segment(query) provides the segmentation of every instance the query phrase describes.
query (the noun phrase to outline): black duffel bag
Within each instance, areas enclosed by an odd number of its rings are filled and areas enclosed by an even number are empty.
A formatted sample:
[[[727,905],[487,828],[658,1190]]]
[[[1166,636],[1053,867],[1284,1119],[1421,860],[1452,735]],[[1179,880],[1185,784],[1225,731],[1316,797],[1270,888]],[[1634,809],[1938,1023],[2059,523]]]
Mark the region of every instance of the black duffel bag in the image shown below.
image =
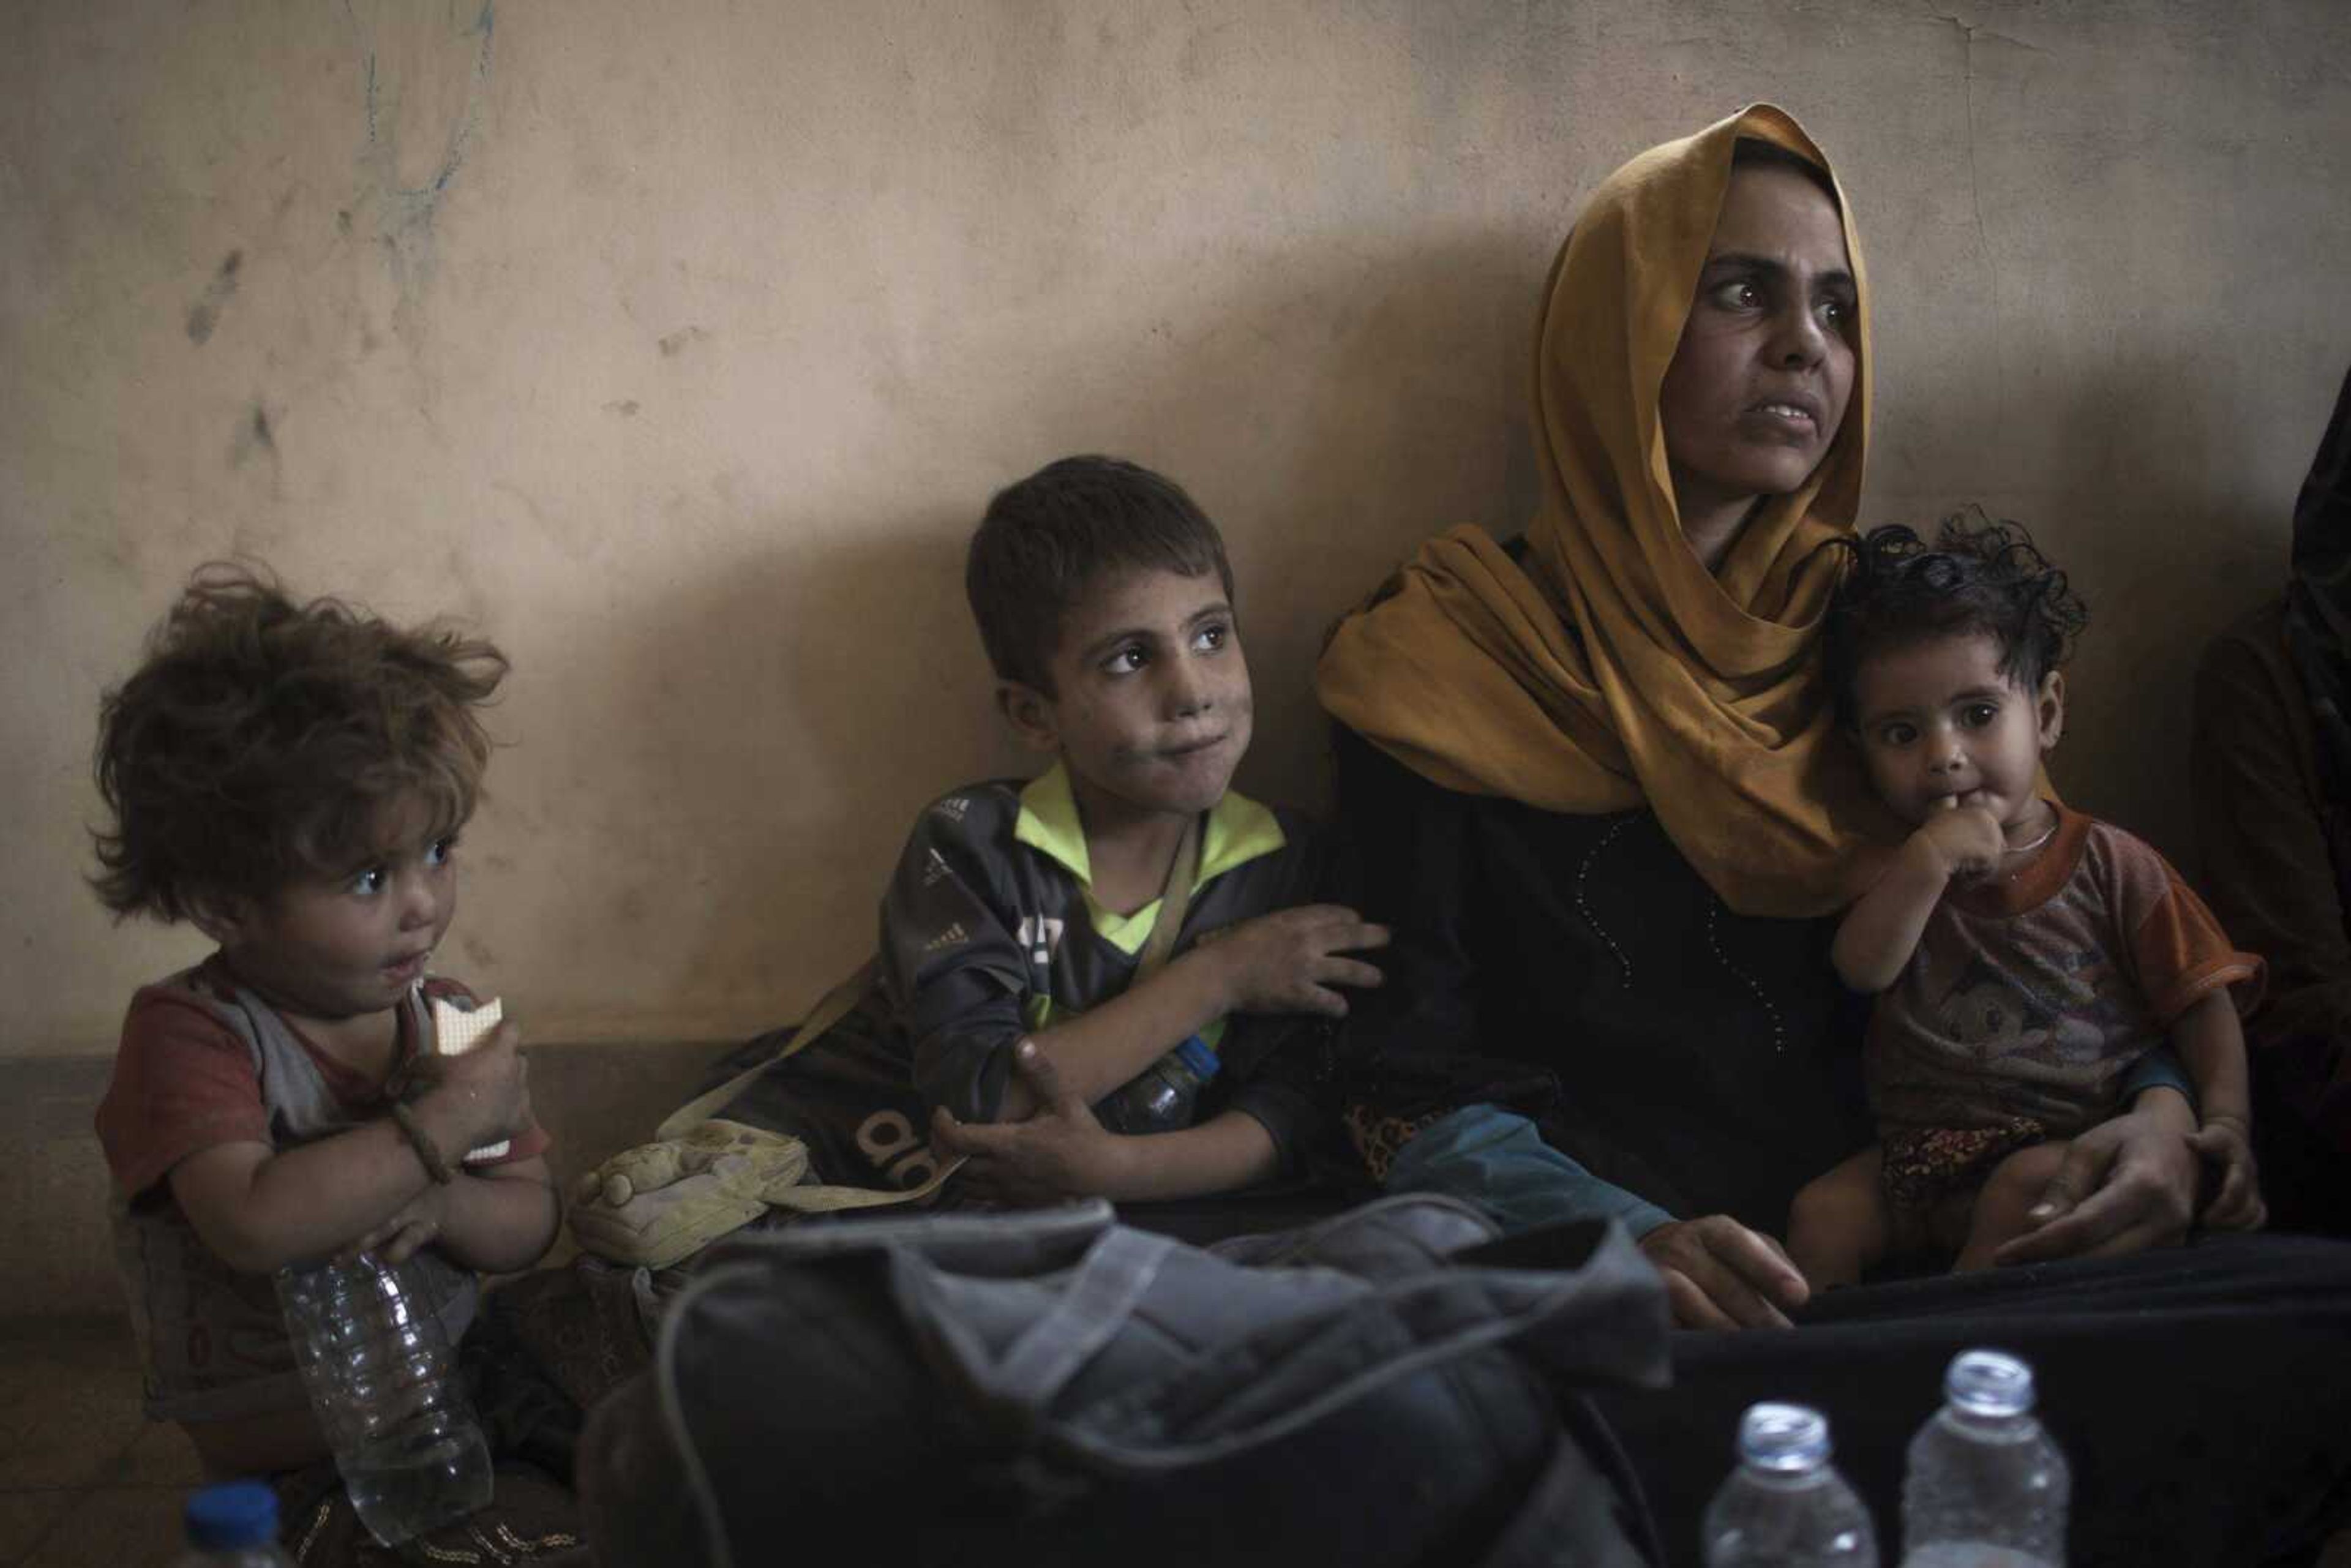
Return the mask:
[[[860,1561],[1199,1568],[1203,1565],[1656,1564],[1663,1559],[1634,1477],[1579,1388],[1662,1384],[1667,1375],[1667,1315],[1657,1274],[1616,1228],[1556,1238],[1555,1267],[1489,1267],[1455,1256],[1496,1236],[1484,1216],[1450,1198],[1387,1198],[1302,1229],[1197,1248],[1123,1226],[1100,1200],[1050,1211],[842,1220],[746,1236],[718,1250],[664,1317],[654,1364],[598,1407],[583,1443],[579,1474],[592,1547],[606,1568],[782,1563],[854,1542]]]

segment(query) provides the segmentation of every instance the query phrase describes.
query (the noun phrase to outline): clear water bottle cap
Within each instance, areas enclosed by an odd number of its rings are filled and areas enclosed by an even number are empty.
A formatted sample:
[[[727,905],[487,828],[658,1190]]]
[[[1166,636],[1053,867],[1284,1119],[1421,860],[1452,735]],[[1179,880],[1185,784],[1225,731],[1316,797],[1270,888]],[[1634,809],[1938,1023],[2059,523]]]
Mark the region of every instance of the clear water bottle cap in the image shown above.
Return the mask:
[[[1991,1416],[2012,1416],[2029,1412],[2034,1406],[2033,1375],[2027,1364],[2013,1355],[1991,1350],[1972,1350],[1959,1354],[1949,1364],[1945,1382],[1945,1395],[1950,1405],[1968,1414]]]
[[[1214,1078],[1220,1069],[1220,1060],[1196,1034],[1187,1038],[1176,1047],[1176,1054],[1187,1069],[1203,1083]]]
[[[190,1496],[184,1510],[184,1526],[189,1545],[204,1550],[229,1550],[274,1543],[277,1529],[277,1500],[272,1489],[258,1480],[242,1480],[205,1486]]]
[[[1793,1404],[1768,1402],[1750,1406],[1742,1416],[1739,1434],[1739,1453],[1743,1462],[1771,1472],[1792,1473],[1816,1469],[1827,1461],[1831,1449],[1827,1420],[1818,1410]]]

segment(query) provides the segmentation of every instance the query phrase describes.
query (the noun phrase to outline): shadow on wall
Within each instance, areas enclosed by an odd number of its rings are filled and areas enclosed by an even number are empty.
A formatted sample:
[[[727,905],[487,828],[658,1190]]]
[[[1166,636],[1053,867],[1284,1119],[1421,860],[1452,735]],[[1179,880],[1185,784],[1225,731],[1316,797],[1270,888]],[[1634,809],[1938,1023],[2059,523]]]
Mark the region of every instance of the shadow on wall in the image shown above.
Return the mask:
[[[1971,499],[2024,524],[2087,602],[2091,618],[2068,677],[2067,728],[2050,769],[2070,803],[2142,834],[2184,868],[2193,862],[2186,768],[2195,667],[2211,636],[2280,589],[2285,571],[2274,518],[2248,499],[2275,486],[2229,418],[2225,399],[2197,394],[2199,351],[2185,346],[2172,355],[2144,354],[2052,372],[2028,398],[2000,412],[1937,411],[1999,432],[1970,449],[1957,494],[1932,516]],[[2002,388],[2003,382],[1990,361],[1952,366],[1938,386]]]
[[[628,821],[549,823],[548,831],[610,845],[628,862],[619,908],[579,899],[554,912],[559,951],[609,951],[614,921],[665,955],[661,993],[695,1012],[789,1019],[872,950],[879,896],[915,812],[935,795],[974,779],[1033,769],[994,715],[992,684],[962,592],[963,548],[987,497],[979,491],[918,516],[883,515],[796,548],[810,532],[780,517],[758,530],[780,545],[754,570],[737,565],[616,592],[610,631],[573,674],[615,731],[593,749],[601,798],[628,802]],[[1240,784],[1253,794],[1311,804],[1322,799],[1329,731],[1311,694],[1311,667],[1328,627],[1430,533],[1466,520],[1515,532],[1530,511],[1535,479],[1523,433],[1529,344],[1547,252],[1489,233],[1386,259],[1317,254],[1179,325],[1142,321],[1099,342],[1054,342],[1053,360],[1085,367],[1015,418],[971,417],[1040,432],[1039,449],[1003,455],[1004,482],[1068,451],[1107,450],[1165,469],[1199,494],[1228,535],[1258,701],[1256,739]]]
[[[1433,533],[1466,521],[1516,533],[1531,511],[1534,479],[1524,436],[1531,332],[1549,249],[1507,233],[1471,230],[1382,255],[1339,249],[1301,250],[1257,287],[1235,291],[1191,329],[1144,340],[1150,324],[1083,350],[1088,362],[1128,364],[1138,385],[1112,434],[1079,388],[1035,419],[1050,444],[1038,460],[1093,444],[1165,468],[1201,499],[1228,539],[1255,690],[1257,734],[1238,782],[1249,793],[1312,809],[1327,803],[1328,724],[1312,695],[1312,669],[1328,630]]]
[[[975,706],[933,696],[945,673],[931,646],[952,581],[925,545],[935,524],[896,518],[823,553],[778,550],[752,569],[735,565],[618,590],[607,634],[570,675],[590,696],[602,734],[573,753],[598,774],[591,791],[576,780],[549,781],[618,813],[609,823],[538,814],[556,849],[594,846],[619,896],[568,899],[548,914],[556,951],[631,954],[636,983],[654,988],[653,997],[613,995],[613,978],[587,976],[565,989],[588,1006],[702,1017],[790,1017],[869,953],[875,907],[904,830],[924,799],[963,775],[939,772],[946,758],[976,765],[979,727],[907,719]],[[760,531],[780,540],[792,531],[779,525]]]

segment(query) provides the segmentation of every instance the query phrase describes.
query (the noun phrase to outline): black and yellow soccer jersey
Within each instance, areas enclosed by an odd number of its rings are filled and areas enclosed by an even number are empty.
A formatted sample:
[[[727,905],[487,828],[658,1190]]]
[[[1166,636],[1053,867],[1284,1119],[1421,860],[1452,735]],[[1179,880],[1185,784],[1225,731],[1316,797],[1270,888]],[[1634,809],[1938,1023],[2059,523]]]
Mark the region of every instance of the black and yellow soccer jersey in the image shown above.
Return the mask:
[[[823,1036],[770,1068],[718,1114],[800,1137],[810,1148],[814,1179],[853,1186],[911,1189],[936,1173],[926,1139],[931,1107],[943,1104],[962,1121],[993,1120],[1010,1074],[1011,1049],[1019,1039],[1120,995],[1130,982],[1159,913],[1158,902],[1123,917],[1093,903],[1087,846],[1066,775],[1059,766],[1033,782],[979,783],[939,798],[921,812],[882,904],[879,974],[852,1010]],[[1327,896],[1325,842],[1304,820],[1229,792],[1206,816],[1194,888],[1174,955],[1242,920]],[[1199,1119],[1238,1108],[1264,1124],[1288,1167],[1318,1113],[1310,1083],[1317,1019],[1235,1015],[1200,1031],[1223,1063],[1196,1109]],[[729,1073],[775,1051],[777,1035],[738,1051],[719,1071]]]

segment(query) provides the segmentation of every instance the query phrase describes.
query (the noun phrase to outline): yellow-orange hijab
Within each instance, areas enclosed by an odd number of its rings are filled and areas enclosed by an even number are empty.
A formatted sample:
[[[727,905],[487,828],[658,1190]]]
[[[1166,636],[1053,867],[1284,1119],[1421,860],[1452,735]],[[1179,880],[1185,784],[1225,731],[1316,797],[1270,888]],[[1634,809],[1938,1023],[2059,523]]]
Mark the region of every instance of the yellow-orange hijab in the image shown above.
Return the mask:
[[[1840,567],[1815,547],[1853,528],[1862,483],[1870,398],[1867,290],[1849,209],[1843,226],[1859,298],[1855,378],[1844,421],[1823,461],[1799,492],[1768,499],[1711,575],[1684,541],[1658,417],[1658,393],[1696,292],[1740,136],[1771,142],[1828,169],[1826,159],[1788,114],[1760,104],[1687,139],[1655,147],[1617,170],[1593,195],[1554,265],[1534,364],[1535,443],[1544,482],[1522,570],[1480,528],[1462,526],[1427,542],[1372,603],[1340,624],[1318,667],[1318,693],[1329,712],[1419,774],[1444,787],[1563,812],[1597,813],[1649,805],[1687,859],[1733,910],[1757,915],[1809,915],[1839,907],[1860,884],[1865,830],[1889,831],[1817,680],[1817,626]]]

